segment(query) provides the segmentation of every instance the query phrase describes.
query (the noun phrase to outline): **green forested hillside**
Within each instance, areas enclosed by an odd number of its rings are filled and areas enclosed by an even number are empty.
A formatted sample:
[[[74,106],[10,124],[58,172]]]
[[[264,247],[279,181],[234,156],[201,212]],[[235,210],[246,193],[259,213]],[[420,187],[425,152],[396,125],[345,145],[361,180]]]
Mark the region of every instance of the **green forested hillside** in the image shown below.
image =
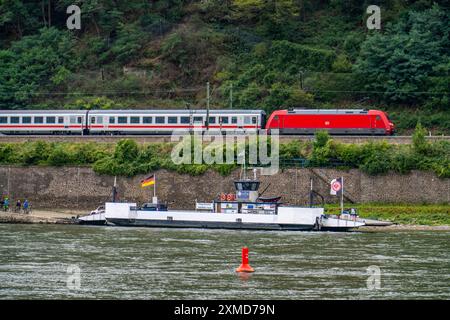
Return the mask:
[[[420,0],[416,1],[394,0],[369,1],[351,0],[191,0],[131,0],[125,1],[103,0],[0,0],[0,109],[43,108],[170,108],[204,107],[206,103],[206,81],[211,83],[211,104],[216,107],[274,110],[285,107],[304,107],[325,108],[348,107],[380,108],[388,111],[400,130],[406,133],[419,122],[436,133],[450,133],[449,77],[450,63],[450,6],[448,1]],[[381,6],[382,30],[367,30],[367,7],[373,4]],[[68,30],[66,8],[75,3],[81,8],[81,30]]]

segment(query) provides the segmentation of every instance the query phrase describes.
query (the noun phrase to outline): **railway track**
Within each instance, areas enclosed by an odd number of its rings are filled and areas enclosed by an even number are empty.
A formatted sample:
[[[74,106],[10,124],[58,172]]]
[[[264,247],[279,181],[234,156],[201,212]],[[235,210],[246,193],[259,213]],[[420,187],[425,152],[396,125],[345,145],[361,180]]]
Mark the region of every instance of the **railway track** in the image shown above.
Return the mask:
[[[74,142],[72,143],[83,142],[114,143],[122,139],[133,139],[139,143],[150,143],[171,142],[171,135],[157,135],[153,136],[145,135],[132,135],[98,136],[91,136],[69,135],[65,136],[61,135],[0,135],[0,143],[16,143],[32,141],[65,142]],[[396,144],[408,144],[412,142],[412,136],[332,136],[333,139],[337,141],[351,143],[362,143],[370,141],[385,141]],[[281,142],[287,142],[295,140],[306,141],[310,141],[314,139],[314,136],[310,135],[284,135],[279,137]],[[426,138],[430,141],[434,141],[445,140],[450,141],[450,136],[430,136]]]

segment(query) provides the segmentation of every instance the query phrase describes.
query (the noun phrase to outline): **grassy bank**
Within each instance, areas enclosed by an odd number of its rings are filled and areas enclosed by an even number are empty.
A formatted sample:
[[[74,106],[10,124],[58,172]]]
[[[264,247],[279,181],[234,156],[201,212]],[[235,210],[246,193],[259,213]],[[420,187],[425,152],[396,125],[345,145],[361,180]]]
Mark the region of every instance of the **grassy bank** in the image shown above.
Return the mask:
[[[450,225],[450,206],[446,205],[425,205],[391,204],[356,204],[351,206],[351,207],[357,208],[359,215],[363,218],[383,220],[391,221],[395,223],[409,225],[426,225],[431,226]],[[326,207],[327,213],[338,213],[340,209],[337,205],[327,205]]]
[[[224,176],[229,175],[237,166],[238,145],[230,146],[235,157],[233,163],[225,164],[216,164],[226,160],[227,146],[219,144],[204,145],[200,143],[186,142],[175,147],[174,143],[138,144],[134,140],[126,139],[115,144],[89,143],[46,142],[42,141],[19,143],[0,143],[0,164],[29,166],[30,165],[55,166],[82,165],[92,166],[95,173],[116,176],[133,176],[163,169],[194,176],[201,175],[209,169],[215,170]],[[418,125],[411,145],[394,145],[384,141],[359,144],[343,143],[331,139],[326,132],[318,132],[314,141],[306,141],[294,140],[288,143],[280,144],[279,154],[281,168],[296,167],[327,167],[347,169],[356,168],[370,175],[388,174],[390,172],[405,174],[413,170],[434,171],[439,178],[450,178],[450,143],[446,141],[429,142],[425,138],[426,130]],[[214,162],[193,164],[195,159],[193,155],[197,152],[202,153],[205,161],[205,156],[214,154]],[[247,159],[249,159],[250,146],[246,144]],[[178,165],[174,163],[174,157],[180,160]],[[267,150],[273,149],[268,145]]]

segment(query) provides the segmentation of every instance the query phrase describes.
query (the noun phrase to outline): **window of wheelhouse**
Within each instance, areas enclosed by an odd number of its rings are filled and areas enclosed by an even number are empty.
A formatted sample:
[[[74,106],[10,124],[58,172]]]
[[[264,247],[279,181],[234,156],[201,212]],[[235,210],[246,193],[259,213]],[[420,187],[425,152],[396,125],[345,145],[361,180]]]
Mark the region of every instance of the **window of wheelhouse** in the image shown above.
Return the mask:
[[[238,191],[256,191],[259,189],[260,183],[261,182],[255,181],[237,181],[236,183],[235,181],[235,186]]]

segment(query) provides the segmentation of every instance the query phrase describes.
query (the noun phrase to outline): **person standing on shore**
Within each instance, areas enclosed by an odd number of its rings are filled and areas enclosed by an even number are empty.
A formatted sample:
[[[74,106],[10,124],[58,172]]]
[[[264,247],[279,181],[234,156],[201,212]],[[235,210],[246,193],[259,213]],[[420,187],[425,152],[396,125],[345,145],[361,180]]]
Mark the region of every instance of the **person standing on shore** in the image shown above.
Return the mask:
[[[16,203],[16,212],[20,213],[22,206],[20,199],[18,199]]]
[[[29,203],[27,199],[26,198],[23,204],[23,209],[25,214],[26,214],[28,213]]]
[[[7,212],[9,208],[9,198],[7,197],[6,196],[3,202],[3,207],[5,212]]]

